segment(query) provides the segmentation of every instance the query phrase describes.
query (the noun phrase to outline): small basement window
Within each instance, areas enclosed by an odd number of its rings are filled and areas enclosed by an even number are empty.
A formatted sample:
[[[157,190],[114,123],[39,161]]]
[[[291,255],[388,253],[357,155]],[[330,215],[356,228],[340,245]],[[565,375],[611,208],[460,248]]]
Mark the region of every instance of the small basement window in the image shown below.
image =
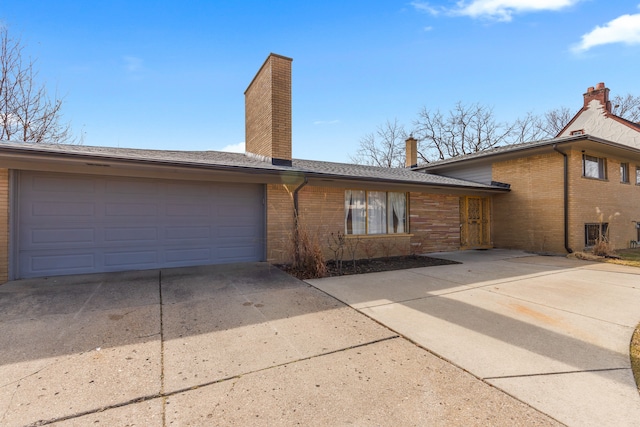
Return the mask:
[[[590,247],[594,246],[598,241],[607,241],[608,223],[589,223],[585,225],[585,246]]]

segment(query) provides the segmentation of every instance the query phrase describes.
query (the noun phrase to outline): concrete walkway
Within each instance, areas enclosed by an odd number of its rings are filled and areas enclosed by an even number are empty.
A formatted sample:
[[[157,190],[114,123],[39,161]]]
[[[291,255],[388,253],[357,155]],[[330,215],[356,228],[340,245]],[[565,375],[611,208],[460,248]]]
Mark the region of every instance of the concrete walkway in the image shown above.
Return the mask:
[[[396,333],[311,286],[263,263],[64,277],[11,282],[0,286],[0,425],[111,426],[290,426],[367,425],[386,426],[468,426],[559,425],[553,419],[422,349]]]
[[[556,419],[571,426],[637,426],[640,421],[640,399],[630,367],[629,344],[634,329],[640,320],[640,269],[600,263],[592,263],[557,257],[541,257],[515,251],[493,250],[432,254],[436,257],[459,261],[464,264],[313,280],[310,283],[452,363]]]

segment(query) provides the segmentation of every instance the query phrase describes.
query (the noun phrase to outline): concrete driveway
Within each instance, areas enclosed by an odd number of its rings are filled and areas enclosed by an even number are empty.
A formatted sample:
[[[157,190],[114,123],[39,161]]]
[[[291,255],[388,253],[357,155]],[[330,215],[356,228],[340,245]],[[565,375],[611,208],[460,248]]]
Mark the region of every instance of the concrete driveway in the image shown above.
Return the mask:
[[[559,421],[574,426],[637,426],[640,421],[640,399],[630,367],[629,344],[634,329],[640,320],[640,269],[554,257],[541,257],[515,251],[494,250],[432,254],[437,257],[459,261],[463,264],[315,280],[309,282],[414,342]]]
[[[455,425],[557,425],[556,421],[430,353],[332,297],[265,264],[240,264],[236,265],[62,277],[11,282],[0,286],[0,425],[112,426],[309,425],[386,425],[390,426]]]

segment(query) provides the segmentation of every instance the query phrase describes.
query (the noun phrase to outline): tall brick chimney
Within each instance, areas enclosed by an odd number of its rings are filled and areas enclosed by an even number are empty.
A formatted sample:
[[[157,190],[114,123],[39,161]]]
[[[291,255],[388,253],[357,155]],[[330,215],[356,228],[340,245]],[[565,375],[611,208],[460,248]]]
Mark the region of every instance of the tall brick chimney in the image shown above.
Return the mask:
[[[291,166],[292,162],[291,89],[291,58],[271,53],[245,91],[245,152],[270,162],[275,165]]]
[[[411,134],[406,140],[406,168],[411,168],[417,166],[417,141]]]
[[[595,88],[593,87],[589,87],[584,95],[584,107],[587,108],[592,100],[597,100],[602,105],[606,112],[611,113],[611,104],[609,100],[609,89],[605,87],[605,83],[598,83]]]

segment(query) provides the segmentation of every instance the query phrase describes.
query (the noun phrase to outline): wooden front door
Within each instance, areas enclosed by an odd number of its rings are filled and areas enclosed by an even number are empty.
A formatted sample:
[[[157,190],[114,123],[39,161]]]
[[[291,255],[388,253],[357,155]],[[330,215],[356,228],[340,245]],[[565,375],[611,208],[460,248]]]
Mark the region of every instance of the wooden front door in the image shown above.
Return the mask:
[[[491,248],[490,219],[490,198],[469,196],[460,198],[461,244],[461,249],[470,249]]]

